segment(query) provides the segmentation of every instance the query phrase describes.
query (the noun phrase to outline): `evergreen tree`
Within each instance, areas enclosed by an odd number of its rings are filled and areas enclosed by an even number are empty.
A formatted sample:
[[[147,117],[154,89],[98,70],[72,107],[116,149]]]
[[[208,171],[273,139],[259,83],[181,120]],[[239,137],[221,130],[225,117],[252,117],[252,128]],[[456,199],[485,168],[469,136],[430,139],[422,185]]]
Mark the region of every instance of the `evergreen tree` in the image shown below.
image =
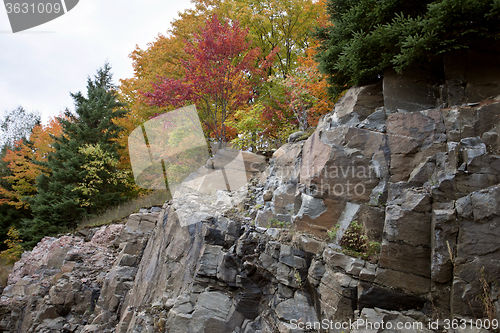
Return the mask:
[[[393,68],[399,71],[418,61],[425,60],[435,55],[459,49],[481,48],[497,41],[500,35],[500,0],[423,0],[419,1],[409,0],[328,0],[327,9],[332,24],[318,30],[317,35],[322,43],[318,55],[321,70],[329,76],[331,92],[337,94],[353,85],[367,83],[381,76],[386,69]]]
[[[58,119],[63,129],[63,134],[55,139],[54,147],[55,151],[48,156],[47,162],[42,163],[51,171],[48,175],[44,174],[40,175],[36,182],[37,194],[32,198],[31,203],[34,219],[26,222],[23,234],[32,238],[28,245],[33,245],[45,235],[56,233],[75,227],[77,222],[87,215],[96,213],[108,206],[116,204],[120,202],[126,189],[124,183],[112,178],[117,164],[108,161],[119,159],[118,151],[119,147],[115,140],[122,129],[112,121],[124,116],[126,112],[124,105],[118,101],[116,90],[112,83],[111,67],[107,64],[97,72],[93,79],[89,78],[87,84],[87,97],[80,92],[71,95],[75,102],[75,113],[66,110],[64,117]],[[99,156],[105,156],[107,161],[100,161],[102,167],[98,176],[100,182],[95,183],[96,175],[89,176],[89,164],[95,163]],[[89,147],[96,147],[104,153],[100,155],[87,153]],[[84,191],[90,181],[95,181],[92,185],[93,192]]]

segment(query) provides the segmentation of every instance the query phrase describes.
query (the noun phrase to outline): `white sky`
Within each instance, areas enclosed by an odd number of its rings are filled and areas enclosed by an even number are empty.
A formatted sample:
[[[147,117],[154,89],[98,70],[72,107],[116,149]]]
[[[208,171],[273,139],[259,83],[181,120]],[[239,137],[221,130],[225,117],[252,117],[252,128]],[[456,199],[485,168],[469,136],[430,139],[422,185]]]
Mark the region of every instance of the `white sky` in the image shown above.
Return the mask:
[[[112,65],[113,80],[116,85],[120,79],[133,77],[132,61],[128,56],[138,44],[143,50],[160,33],[164,34],[170,26],[170,22],[178,17],[178,13],[193,6],[188,0],[80,0],[76,7],[62,16],[44,24],[13,35],[4,5],[0,3],[0,116],[20,105],[29,111],[39,111],[45,124],[50,117],[57,115],[67,107],[74,111],[73,100],[68,93],[81,91],[85,94],[87,77],[95,74],[97,69],[107,61]]]

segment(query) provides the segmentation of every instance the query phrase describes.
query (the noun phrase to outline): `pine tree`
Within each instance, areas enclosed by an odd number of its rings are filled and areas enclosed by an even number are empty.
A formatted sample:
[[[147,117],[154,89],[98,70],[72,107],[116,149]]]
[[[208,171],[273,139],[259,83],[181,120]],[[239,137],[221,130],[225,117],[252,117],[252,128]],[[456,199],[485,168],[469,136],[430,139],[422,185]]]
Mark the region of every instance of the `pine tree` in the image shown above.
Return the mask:
[[[53,146],[55,150],[48,157],[47,162],[42,162],[50,172],[39,176],[36,183],[37,193],[32,199],[31,203],[34,219],[25,223],[24,236],[29,235],[32,239],[29,245],[33,245],[45,235],[61,232],[69,228],[75,227],[77,222],[87,215],[97,213],[106,207],[120,202],[126,189],[123,182],[98,178],[103,181],[97,185],[96,190],[89,194],[81,188],[85,184],[96,177],[89,177],[89,169],[84,167],[95,162],[96,156],[85,153],[85,147],[97,147],[104,152],[107,160],[102,167],[108,172],[102,173],[98,177],[112,177],[116,163],[108,163],[109,160],[118,160],[118,145],[115,140],[123,128],[113,123],[113,120],[125,116],[124,104],[118,101],[116,90],[112,83],[111,67],[106,63],[97,73],[93,79],[88,78],[87,87],[87,97],[80,92],[71,95],[75,102],[75,113],[66,110],[64,117],[58,118],[63,128],[63,134],[56,138]]]
[[[386,69],[393,68],[400,71],[416,62],[423,61],[436,55],[459,49],[482,48],[498,41],[500,34],[500,1],[496,0],[388,0],[384,1],[374,0],[328,0],[327,8],[332,24],[318,30],[317,36],[322,43],[318,55],[321,70],[329,76],[331,92],[337,94],[353,85],[364,84],[381,76]]]

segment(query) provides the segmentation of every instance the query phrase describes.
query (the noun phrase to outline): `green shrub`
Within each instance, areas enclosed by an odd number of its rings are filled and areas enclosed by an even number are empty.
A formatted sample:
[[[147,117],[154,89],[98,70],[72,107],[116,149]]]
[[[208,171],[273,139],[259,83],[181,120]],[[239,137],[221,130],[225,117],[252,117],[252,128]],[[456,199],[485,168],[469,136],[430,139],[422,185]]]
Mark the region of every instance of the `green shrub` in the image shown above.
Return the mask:
[[[358,221],[353,221],[344,233],[339,245],[344,248],[354,251],[364,253],[368,250],[368,238],[364,235],[363,228],[362,224],[357,222]]]
[[[348,255],[361,258],[365,260],[369,260],[373,262],[376,262],[380,253],[381,247],[381,243],[373,241],[369,241],[367,236],[364,233],[364,229],[362,224],[357,221],[353,221],[349,226],[342,237],[339,244],[342,248],[342,252]]]

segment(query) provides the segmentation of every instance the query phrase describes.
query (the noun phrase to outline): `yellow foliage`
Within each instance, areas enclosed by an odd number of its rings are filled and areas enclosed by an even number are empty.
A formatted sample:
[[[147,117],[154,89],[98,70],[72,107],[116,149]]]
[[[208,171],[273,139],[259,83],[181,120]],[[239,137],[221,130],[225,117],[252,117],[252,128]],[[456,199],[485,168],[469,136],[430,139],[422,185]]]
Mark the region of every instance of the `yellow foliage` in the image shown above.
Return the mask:
[[[12,226],[9,230],[7,234],[8,238],[3,242],[7,245],[8,249],[0,252],[0,257],[4,259],[10,263],[13,263],[20,259],[22,254],[24,250],[21,245],[22,241],[20,237],[19,231]]]

